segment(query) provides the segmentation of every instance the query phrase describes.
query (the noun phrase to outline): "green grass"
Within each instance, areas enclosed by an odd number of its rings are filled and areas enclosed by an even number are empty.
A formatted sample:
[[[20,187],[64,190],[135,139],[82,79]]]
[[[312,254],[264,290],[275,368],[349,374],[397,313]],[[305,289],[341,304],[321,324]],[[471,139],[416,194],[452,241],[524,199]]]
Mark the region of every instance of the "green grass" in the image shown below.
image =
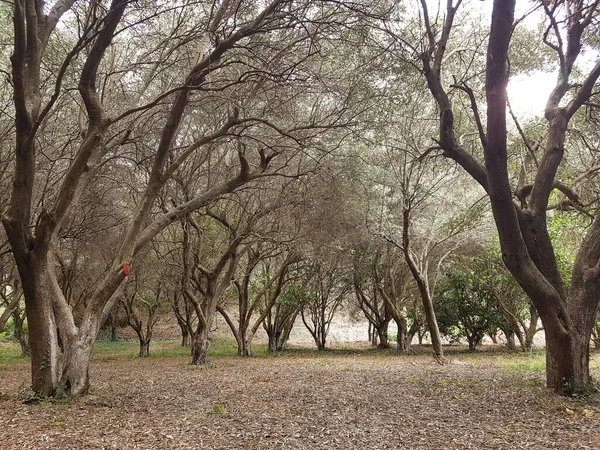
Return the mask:
[[[545,354],[541,353],[533,353],[518,357],[506,358],[502,359],[501,363],[508,371],[521,372],[538,372],[545,371],[546,367]]]
[[[472,353],[467,352],[462,349],[447,349],[445,355],[457,357],[472,364],[495,364],[511,372],[543,372],[545,368],[545,354],[543,350],[537,350],[529,353],[509,352],[492,348]],[[319,352],[311,347],[300,348],[294,347],[280,353],[273,353],[269,352],[266,344],[257,343],[252,346],[253,356],[261,358],[296,357],[318,357],[324,359],[348,356],[383,357],[381,358],[393,357],[404,358],[403,354],[397,354],[393,348],[385,350],[370,348],[338,347]],[[101,340],[97,341],[93,350],[93,359],[106,361],[137,358],[139,350],[139,342],[135,339],[117,341]],[[150,358],[190,358],[190,348],[180,347],[180,340],[153,340],[150,345]],[[209,358],[222,357],[232,357],[237,355],[237,348],[234,338],[218,335],[213,337],[212,344],[209,351]],[[7,341],[0,341],[0,363],[4,363],[3,367],[13,362],[25,362],[29,359],[22,357],[19,343]],[[591,352],[590,369],[596,371],[600,370],[600,352]],[[431,349],[426,346],[416,346],[410,356],[420,355],[425,356],[431,355]]]
[[[93,356],[103,360],[120,359],[126,359],[137,356],[139,352],[139,344],[136,339],[115,341],[103,340],[99,340],[95,343],[93,351]],[[153,340],[150,344],[150,358],[169,358],[190,357],[190,347],[181,347],[180,340]],[[215,357],[237,356],[237,347],[234,339],[228,337],[214,336],[209,351],[209,357]],[[267,344],[254,344],[252,348],[254,356],[264,356],[268,354],[267,348]]]
[[[8,341],[0,341],[0,362],[11,362],[26,361],[30,358],[22,356],[21,351],[20,343]]]

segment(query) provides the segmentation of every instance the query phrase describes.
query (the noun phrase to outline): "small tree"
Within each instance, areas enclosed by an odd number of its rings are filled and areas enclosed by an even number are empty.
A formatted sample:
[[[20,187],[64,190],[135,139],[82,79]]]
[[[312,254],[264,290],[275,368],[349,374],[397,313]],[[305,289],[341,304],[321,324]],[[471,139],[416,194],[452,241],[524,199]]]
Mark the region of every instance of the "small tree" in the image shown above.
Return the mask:
[[[296,319],[306,301],[308,294],[307,289],[298,284],[289,284],[277,298],[272,308],[266,309],[267,313],[262,325],[268,337],[268,350],[271,352],[277,352],[285,350],[288,341]]]
[[[307,284],[307,292],[304,297],[304,306],[301,311],[302,320],[304,324],[309,331],[314,340],[318,350],[324,350],[326,347],[326,341],[333,318],[337,310],[341,307],[346,295],[350,290],[350,285],[343,280],[342,272],[337,266],[329,267],[323,264],[315,263],[312,268],[308,271],[309,280]]]
[[[356,304],[368,321],[372,331],[371,342],[381,348],[389,348],[388,333],[388,326],[393,317],[390,302],[386,300],[378,284],[379,280],[372,273],[377,270],[374,266],[379,262],[379,254],[374,256],[374,261],[368,261],[366,266],[361,263],[359,255],[366,249],[358,249],[354,254],[353,281]],[[401,336],[401,328],[399,328],[398,339],[403,340]]]
[[[290,268],[297,260],[295,254],[279,255],[278,261],[273,262],[273,266],[277,267],[275,273],[271,274],[270,267],[262,272],[263,276],[251,283],[253,273],[259,262],[261,256],[256,248],[249,248],[246,253],[247,259],[242,277],[233,280],[237,292],[238,302],[238,317],[237,324],[224,307],[218,305],[217,310],[223,316],[233,332],[238,348],[238,356],[252,356],[252,341],[258,329],[275,305],[285,285],[289,280],[288,273]],[[258,316],[251,322],[253,314],[258,311]]]
[[[484,336],[491,331],[500,327],[503,318],[485,284],[481,282],[480,278],[482,274],[469,260],[463,261],[455,260],[447,270],[439,286],[439,294],[437,303],[438,321],[441,329],[445,334],[455,337],[463,336],[467,339],[470,351],[475,351]]]
[[[161,317],[158,312],[163,300],[163,282],[160,278],[154,281],[155,287],[145,286],[141,286],[137,275],[132,283],[128,283],[124,289],[124,293],[121,299],[121,304],[127,315],[127,323],[136,333],[138,337],[140,346],[139,357],[146,357],[150,356],[150,343],[152,339],[154,326]]]

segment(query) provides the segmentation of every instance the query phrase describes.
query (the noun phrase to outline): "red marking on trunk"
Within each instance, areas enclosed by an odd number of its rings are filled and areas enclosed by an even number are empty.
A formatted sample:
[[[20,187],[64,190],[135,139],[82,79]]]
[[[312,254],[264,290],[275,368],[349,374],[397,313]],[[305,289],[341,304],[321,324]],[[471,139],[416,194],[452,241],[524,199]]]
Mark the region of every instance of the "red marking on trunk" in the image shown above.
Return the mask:
[[[129,274],[130,270],[130,265],[126,263],[125,263],[122,268],[123,272],[125,275],[126,277]]]

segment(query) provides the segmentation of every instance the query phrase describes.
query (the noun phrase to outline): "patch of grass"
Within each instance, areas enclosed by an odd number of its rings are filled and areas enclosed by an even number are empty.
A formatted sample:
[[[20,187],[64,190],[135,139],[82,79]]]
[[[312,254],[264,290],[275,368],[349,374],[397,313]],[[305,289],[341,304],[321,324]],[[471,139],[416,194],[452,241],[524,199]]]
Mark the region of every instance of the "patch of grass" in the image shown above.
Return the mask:
[[[538,372],[545,371],[546,367],[545,359],[537,358],[533,358],[529,359],[526,359],[509,362],[505,362],[504,366],[508,371],[517,372]]]
[[[220,405],[214,405],[213,408],[213,412],[220,415],[225,415],[227,414],[227,410],[224,406]]]
[[[6,341],[2,341],[0,344],[0,362],[8,362],[25,361],[29,359],[29,358],[22,355],[21,350],[20,344],[16,342]]]
[[[92,356],[104,360],[109,360],[130,359],[138,356],[139,350],[139,342],[134,339],[129,340],[120,340],[116,341],[104,340],[98,340],[94,345]],[[181,347],[179,340],[153,340],[150,344],[150,358],[155,358],[184,357],[190,355],[190,347]]]
[[[331,365],[333,362],[330,360],[324,359],[326,360],[317,360],[315,363],[315,367],[325,367]]]

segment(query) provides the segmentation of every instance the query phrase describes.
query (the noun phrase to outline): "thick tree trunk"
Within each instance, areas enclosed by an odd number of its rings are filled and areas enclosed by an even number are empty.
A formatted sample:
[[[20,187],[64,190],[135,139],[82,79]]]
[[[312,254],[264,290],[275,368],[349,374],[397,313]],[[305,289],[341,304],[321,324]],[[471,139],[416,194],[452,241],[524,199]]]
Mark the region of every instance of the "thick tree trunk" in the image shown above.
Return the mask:
[[[406,319],[400,318],[402,319],[396,318],[394,320],[397,325],[397,330],[396,353],[406,353],[409,349],[408,340],[408,336],[406,328]]]
[[[271,352],[280,352],[285,350],[287,342],[287,338],[283,331],[277,331],[269,335],[268,336],[268,350]]]
[[[196,334],[192,343],[192,358],[191,365],[200,365],[208,363],[208,353],[210,346],[211,342],[210,337],[210,325],[203,326],[199,324]]]
[[[252,357],[252,342],[254,335],[250,330],[241,335],[241,344],[242,342],[241,349],[238,344],[238,356]]]
[[[52,292],[47,281],[50,275],[50,269],[46,262],[31,265],[26,269],[21,271],[28,323],[28,338],[31,360],[32,390],[41,396],[52,396],[59,380],[59,351],[57,327],[52,306]]]
[[[268,335],[268,348],[269,352],[277,352],[282,350],[283,349],[278,346],[279,341],[278,337],[276,333],[274,333]]]
[[[89,375],[89,366],[91,353],[96,336],[79,336],[70,342],[65,343],[62,375],[60,384],[60,388],[64,389],[64,393],[73,397],[77,397],[87,394],[90,386]],[[62,392],[57,392],[57,396],[61,396]]]
[[[589,366],[589,335],[582,333],[565,333],[564,330],[554,330],[546,323],[546,366],[547,386],[567,395],[575,394],[581,388],[590,383]]]
[[[192,351],[192,365],[200,365],[208,363],[208,352],[210,345],[210,340],[207,338],[203,339],[199,336],[197,336],[193,344]]]

